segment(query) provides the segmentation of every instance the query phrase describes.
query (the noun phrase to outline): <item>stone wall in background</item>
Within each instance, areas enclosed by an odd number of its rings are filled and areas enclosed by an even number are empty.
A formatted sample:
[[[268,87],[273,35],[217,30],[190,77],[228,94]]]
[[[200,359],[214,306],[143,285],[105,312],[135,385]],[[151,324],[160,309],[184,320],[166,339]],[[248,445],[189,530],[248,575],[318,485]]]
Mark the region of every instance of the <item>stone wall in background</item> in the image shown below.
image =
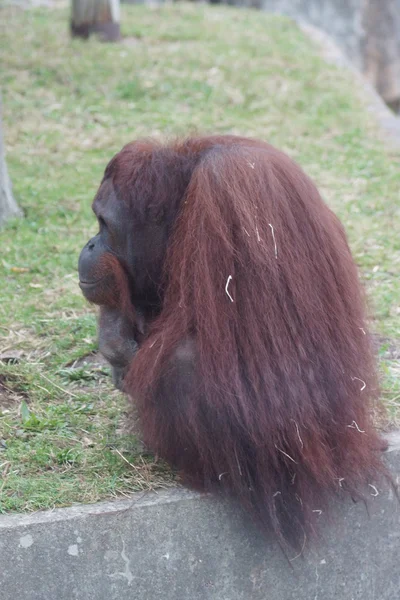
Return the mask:
[[[287,15],[299,21],[318,27],[330,35],[351,61],[367,78],[374,86],[386,102],[398,113],[400,106],[400,0],[244,0],[244,3],[257,3],[257,7],[263,10]]]
[[[308,24],[318,28],[329,34],[357,69],[359,69],[374,86],[385,101],[397,113],[400,109],[400,0],[221,0],[209,0],[212,4],[223,3],[237,6],[254,8],[277,14],[287,15],[300,23]]]
[[[363,15],[363,21],[364,35],[361,41],[361,55],[363,72],[367,78],[375,87],[386,102],[396,113],[400,112],[400,0],[364,0],[365,7]]]

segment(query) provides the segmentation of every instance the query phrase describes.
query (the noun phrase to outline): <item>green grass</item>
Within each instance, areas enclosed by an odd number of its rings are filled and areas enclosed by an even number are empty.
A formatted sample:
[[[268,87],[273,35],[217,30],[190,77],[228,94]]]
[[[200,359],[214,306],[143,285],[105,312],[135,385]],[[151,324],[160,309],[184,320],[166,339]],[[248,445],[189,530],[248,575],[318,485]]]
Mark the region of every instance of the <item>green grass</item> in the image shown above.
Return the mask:
[[[134,438],[123,436],[125,400],[112,388],[107,367],[73,363],[96,349],[96,319],[94,310],[86,305],[77,286],[77,260],[81,246],[97,228],[89,207],[107,161],[125,143],[139,136],[169,136],[191,132],[227,132],[262,137],[290,153],[316,181],[327,200],[343,221],[369,293],[374,330],[382,336],[383,393],[393,423],[400,403],[399,362],[390,347],[400,344],[400,183],[399,156],[383,147],[371,118],[349,75],[324,64],[310,41],[288,20],[246,10],[181,4],[160,9],[122,6],[123,43],[111,45],[69,39],[67,11],[63,9],[24,11],[0,8],[0,84],[3,96],[7,159],[16,197],[27,218],[10,223],[0,235],[0,356],[19,354],[19,361],[0,364],[0,512],[37,509],[121,495],[173,480],[163,465],[140,453]]]

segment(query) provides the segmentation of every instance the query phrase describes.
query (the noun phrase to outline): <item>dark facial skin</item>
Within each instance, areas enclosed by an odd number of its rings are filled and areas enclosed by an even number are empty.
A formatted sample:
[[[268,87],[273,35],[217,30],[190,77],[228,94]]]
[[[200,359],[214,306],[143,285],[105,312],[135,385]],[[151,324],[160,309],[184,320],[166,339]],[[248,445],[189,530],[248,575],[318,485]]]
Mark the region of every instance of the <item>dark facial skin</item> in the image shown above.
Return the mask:
[[[168,229],[163,215],[150,202],[143,215],[132,218],[132,211],[126,203],[118,197],[110,179],[104,179],[94,200],[92,207],[99,223],[99,232],[83,247],[79,260],[79,284],[84,295],[88,301],[100,306],[99,333],[99,349],[112,366],[114,379],[117,387],[121,388],[124,375],[146,333],[147,326],[159,313],[162,305],[161,276],[168,235]]]
[[[93,203],[92,208],[97,218],[99,227],[99,233],[89,240],[82,250],[79,259],[78,269],[79,273],[79,284],[84,295],[89,301],[101,306],[110,304],[111,300],[106,295],[116,284],[115,275],[111,267],[112,263],[109,259],[113,257],[120,262],[120,257],[126,256],[127,252],[126,244],[127,236],[125,229],[128,216],[124,212],[124,206],[116,202],[115,195],[110,183],[106,181],[102,185]]]
[[[130,288],[129,281],[130,275],[127,271],[123,257],[128,254],[127,242],[128,238],[126,225],[129,221],[128,215],[124,213],[124,205],[118,204],[110,182],[104,182],[95,199],[92,208],[97,217],[99,225],[99,233],[90,240],[81,251],[78,268],[79,272],[79,284],[83,293],[87,300],[100,306],[99,329],[99,349],[112,366],[114,384],[121,390],[123,379],[128,367],[138,348],[138,341],[144,334],[145,322],[140,310],[132,311],[132,318],[127,313],[126,308],[119,305],[119,301],[130,302]]]

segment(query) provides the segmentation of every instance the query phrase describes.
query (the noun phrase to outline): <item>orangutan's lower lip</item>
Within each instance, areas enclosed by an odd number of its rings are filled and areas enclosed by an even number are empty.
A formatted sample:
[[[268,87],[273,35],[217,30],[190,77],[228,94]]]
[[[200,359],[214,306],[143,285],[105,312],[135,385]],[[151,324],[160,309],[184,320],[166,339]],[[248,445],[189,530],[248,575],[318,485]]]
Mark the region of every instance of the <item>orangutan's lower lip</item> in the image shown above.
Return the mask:
[[[101,279],[94,281],[89,282],[80,280],[79,283],[80,288],[83,289],[89,289],[95,287],[100,284],[100,282],[105,278],[101,278]]]

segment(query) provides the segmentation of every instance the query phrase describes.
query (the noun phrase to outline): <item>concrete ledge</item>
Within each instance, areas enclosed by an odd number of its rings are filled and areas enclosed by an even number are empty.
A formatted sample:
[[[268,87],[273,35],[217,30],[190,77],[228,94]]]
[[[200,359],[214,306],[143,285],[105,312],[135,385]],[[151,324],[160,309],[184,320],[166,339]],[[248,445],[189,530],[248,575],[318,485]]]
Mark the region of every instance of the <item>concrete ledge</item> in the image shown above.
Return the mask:
[[[320,516],[324,539],[319,546],[288,562],[274,542],[263,538],[257,530],[239,510],[229,503],[181,489],[174,489],[158,493],[139,494],[128,500],[62,509],[29,515],[0,516],[0,587],[2,600],[330,600],[395,600],[400,597],[400,507],[391,489],[380,489],[377,497],[371,496],[368,515],[364,505],[351,503],[335,508],[333,522],[329,525],[324,514]],[[387,458],[395,478],[400,479],[400,432],[391,436],[392,443]]]

